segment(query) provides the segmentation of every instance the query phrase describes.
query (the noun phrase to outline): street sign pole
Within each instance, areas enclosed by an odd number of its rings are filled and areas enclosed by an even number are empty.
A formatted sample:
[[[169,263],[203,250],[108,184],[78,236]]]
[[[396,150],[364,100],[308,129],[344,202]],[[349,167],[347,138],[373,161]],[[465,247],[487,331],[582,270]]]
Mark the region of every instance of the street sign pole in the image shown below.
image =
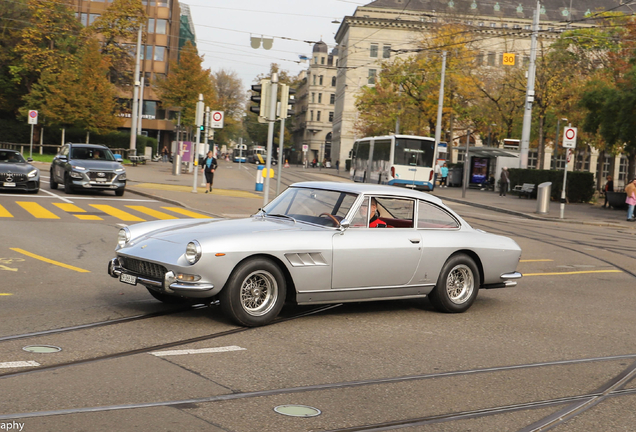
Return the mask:
[[[566,151],[566,160],[564,172],[562,189],[561,193],[560,210],[560,219],[564,219],[564,211],[566,200],[566,195],[567,175],[569,159],[571,149],[576,148],[577,128],[572,127],[570,122],[568,127],[564,128],[563,146]]]
[[[29,110],[28,115],[28,122],[31,126],[30,141],[30,151],[29,158],[32,158],[33,134],[34,136],[34,127],[38,122],[38,111],[34,110]]]
[[[34,124],[31,124],[30,142],[30,152],[29,157],[32,158],[32,152],[33,140],[34,128]]]
[[[203,95],[199,93],[199,99],[196,106],[196,125],[197,129],[196,140],[194,147],[194,159],[193,163],[194,169],[193,188],[192,193],[197,193],[197,178],[198,168],[199,148],[200,136],[201,132],[200,127],[203,123],[204,108]]]

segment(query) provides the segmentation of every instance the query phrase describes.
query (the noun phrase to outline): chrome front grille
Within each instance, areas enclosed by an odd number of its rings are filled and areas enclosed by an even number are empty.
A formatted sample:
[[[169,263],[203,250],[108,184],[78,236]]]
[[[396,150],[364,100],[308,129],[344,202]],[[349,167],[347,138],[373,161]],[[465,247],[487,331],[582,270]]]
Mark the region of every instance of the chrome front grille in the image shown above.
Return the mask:
[[[115,174],[111,172],[100,172],[98,171],[96,172],[91,171],[87,173],[88,176],[91,181],[108,181],[108,182],[112,181],[115,176]]]
[[[138,275],[158,280],[163,280],[166,273],[167,269],[161,265],[131,258],[119,256],[119,260],[123,268]]]

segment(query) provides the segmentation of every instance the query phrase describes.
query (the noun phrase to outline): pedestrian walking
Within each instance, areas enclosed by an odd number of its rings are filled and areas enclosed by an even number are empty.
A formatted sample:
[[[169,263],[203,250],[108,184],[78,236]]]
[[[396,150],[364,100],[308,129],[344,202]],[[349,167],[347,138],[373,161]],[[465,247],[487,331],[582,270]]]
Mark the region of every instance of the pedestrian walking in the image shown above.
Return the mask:
[[[206,178],[206,189],[205,193],[208,193],[212,191],[213,185],[214,172],[218,165],[216,158],[213,157],[213,152],[209,151],[206,157],[203,161],[201,166]]]
[[[628,204],[627,221],[633,222],[636,220],[634,217],[634,210],[636,203],[636,177],[625,187],[625,192],[627,196],[626,199],[626,203]]]
[[[608,199],[608,192],[614,192],[613,180],[611,175],[606,176],[607,181],[604,187],[604,193],[605,199],[604,203],[603,208],[608,208],[610,207]]]
[[[434,168],[434,174],[433,185],[435,186],[437,183],[438,177],[440,177],[441,168],[439,164],[440,163],[435,163]],[[441,180],[439,181],[441,182]],[[441,183],[439,184],[441,185]]]
[[[338,159],[335,163],[335,166],[337,170],[337,174],[339,174],[339,166],[340,164]]]
[[[508,189],[509,181],[509,173],[507,167],[503,167],[501,173],[499,180],[500,194],[498,195],[502,196],[506,196],[506,193]]]
[[[444,162],[444,163],[440,170],[441,175],[440,186],[441,187],[447,187],[448,168],[446,162]]]
[[[167,162],[168,162],[169,151],[166,145],[165,147],[165,144],[161,152],[162,158],[162,162],[166,163]]]

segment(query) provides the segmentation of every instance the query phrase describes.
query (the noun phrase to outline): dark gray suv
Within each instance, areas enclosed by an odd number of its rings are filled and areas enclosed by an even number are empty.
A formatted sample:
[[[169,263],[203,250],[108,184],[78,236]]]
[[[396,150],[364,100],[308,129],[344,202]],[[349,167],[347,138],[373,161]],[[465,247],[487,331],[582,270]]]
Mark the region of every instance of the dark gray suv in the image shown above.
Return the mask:
[[[65,193],[69,194],[76,190],[113,190],[117,196],[122,196],[125,190],[126,182],[126,172],[121,163],[116,161],[111,151],[106,146],[91,144],[75,144],[69,143],[63,146],[52,162],[50,173],[50,189],[57,189],[59,183],[64,185]]]

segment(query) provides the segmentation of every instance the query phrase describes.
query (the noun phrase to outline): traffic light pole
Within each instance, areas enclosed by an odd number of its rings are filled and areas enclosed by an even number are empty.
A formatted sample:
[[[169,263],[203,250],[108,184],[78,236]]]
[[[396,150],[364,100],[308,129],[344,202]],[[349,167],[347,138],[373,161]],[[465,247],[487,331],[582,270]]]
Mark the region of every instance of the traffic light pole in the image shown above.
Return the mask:
[[[277,177],[276,196],[280,195],[280,188],[282,172],[283,148],[284,137],[285,123],[285,118],[281,118],[280,131],[279,145],[278,162],[278,173]],[[282,100],[280,104],[284,103]]]
[[[203,118],[204,108],[203,95],[199,93],[199,99],[196,106],[196,124],[197,128],[196,139],[194,147],[194,157],[193,164],[194,168],[193,187],[192,193],[197,193],[197,181],[198,167],[199,147],[201,131],[201,126],[203,123]]]
[[[273,145],[274,123],[276,120],[276,105],[277,99],[278,77],[278,73],[272,73],[271,80],[270,103],[270,107],[267,118],[268,122],[267,154],[266,157],[266,168],[264,184],[264,197],[263,206],[267,205],[269,198],[270,177],[269,175],[271,167],[271,158]]]

